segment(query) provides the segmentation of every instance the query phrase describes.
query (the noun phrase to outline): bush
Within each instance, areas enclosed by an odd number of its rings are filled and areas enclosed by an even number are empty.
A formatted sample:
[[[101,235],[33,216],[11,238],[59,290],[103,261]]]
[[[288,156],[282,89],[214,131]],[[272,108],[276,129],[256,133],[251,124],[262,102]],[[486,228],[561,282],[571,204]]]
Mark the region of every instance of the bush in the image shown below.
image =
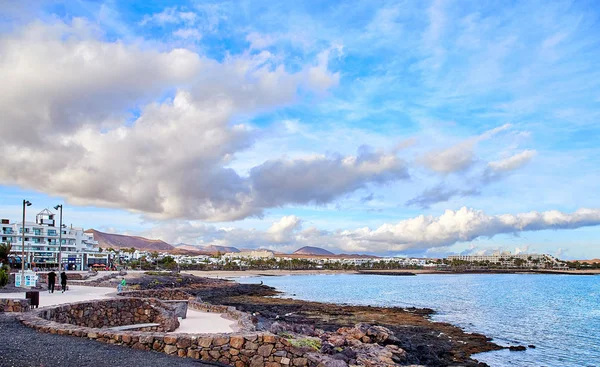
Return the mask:
[[[1,268],[0,269],[0,288],[1,288],[7,285],[9,280],[8,270],[3,267]]]

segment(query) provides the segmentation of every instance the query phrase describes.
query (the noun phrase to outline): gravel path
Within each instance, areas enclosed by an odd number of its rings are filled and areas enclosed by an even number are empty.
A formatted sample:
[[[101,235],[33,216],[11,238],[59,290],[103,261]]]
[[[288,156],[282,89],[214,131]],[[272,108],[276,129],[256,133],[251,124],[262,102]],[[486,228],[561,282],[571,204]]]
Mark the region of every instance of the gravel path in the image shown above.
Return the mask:
[[[131,367],[136,366],[160,367],[169,366],[177,367],[190,366],[198,367],[209,366],[225,366],[221,364],[203,362],[196,360],[179,358],[156,352],[137,350],[115,345],[106,344],[82,338],[41,333],[22,325],[14,316],[0,313],[0,367],[34,367],[91,366],[127,366]]]

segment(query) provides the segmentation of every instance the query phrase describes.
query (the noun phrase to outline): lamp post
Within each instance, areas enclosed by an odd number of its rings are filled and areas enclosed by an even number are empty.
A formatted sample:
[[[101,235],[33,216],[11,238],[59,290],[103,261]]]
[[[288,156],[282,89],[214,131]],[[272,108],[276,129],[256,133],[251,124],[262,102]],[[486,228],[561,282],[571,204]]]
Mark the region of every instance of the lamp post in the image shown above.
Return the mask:
[[[63,206],[61,205],[57,205],[53,208],[58,211],[60,207],[60,214],[59,219],[60,217],[59,232],[59,250],[58,259],[59,271],[62,270],[62,218]]]
[[[25,278],[24,274],[25,266],[25,244],[24,246],[25,238],[25,216],[26,206],[30,206],[32,205],[30,201],[24,199],[23,202],[23,211],[22,232],[22,252],[21,261],[22,265],[21,280],[21,285],[24,289],[25,287]]]

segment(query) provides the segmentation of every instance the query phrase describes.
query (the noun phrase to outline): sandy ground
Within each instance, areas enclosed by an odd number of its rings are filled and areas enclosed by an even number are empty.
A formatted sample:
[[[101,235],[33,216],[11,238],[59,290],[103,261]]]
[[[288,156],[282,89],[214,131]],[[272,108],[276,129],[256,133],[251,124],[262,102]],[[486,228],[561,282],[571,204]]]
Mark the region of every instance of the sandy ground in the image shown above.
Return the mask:
[[[173,333],[229,333],[237,331],[237,322],[227,319],[224,314],[203,312],[188,309],[187,318],[180,320],[180,327]],[[64,292],[58,291],[51,293],[47,291],[40,291],[40,307],[50,306],[68,303],[112,298],[116,296],[116,289],[112,288],[95,287],[91,287],[71,285],[68,291]],[[13,293],[4,293],[0,294],[0,298],[25,298],[25,292],[17,292]]]
[[[228,319],[222,314],[202,312],[194,310],[188,309],[186,319],[180,320],[180,327],[172,333],[229,333],[238,331],[238,327],[236,321]]]

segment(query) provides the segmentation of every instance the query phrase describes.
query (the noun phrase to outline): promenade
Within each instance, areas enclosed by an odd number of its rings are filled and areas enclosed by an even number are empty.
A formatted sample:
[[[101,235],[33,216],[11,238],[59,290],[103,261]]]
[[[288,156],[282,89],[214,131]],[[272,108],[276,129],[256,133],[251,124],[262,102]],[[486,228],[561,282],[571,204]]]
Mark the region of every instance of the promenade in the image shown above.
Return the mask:
[[[0,314],[0,344],[2,348],[0,355],[0,367],[26,367],[37,366],[52,367],[75,366],[131,366],[162,367],[166,366],[181,367],[193,366],[198,367],[225,366],[215,362],[205,363],[201,361],[192,359],[186,359],[155,352],[138,350],[121,346],[97,342],[89,339],[38,332],[21,324],[13,314]]]
[[[204,312],[188,309],[187,318],[180,320],[180,327],[171,333],[229,333],[237,331],[236,322],[227,318],[223,314]],[[40,291],[40,307],[52,306],[57,305],[78,302],[113,298],[117,297],[116,289],[103,287],[92,287],[76,285],[70,285],[69,290],[64,293],[57,291],[50,293],[47,291]],[[0,293],[0,298],[25,298],[25,292]]]

